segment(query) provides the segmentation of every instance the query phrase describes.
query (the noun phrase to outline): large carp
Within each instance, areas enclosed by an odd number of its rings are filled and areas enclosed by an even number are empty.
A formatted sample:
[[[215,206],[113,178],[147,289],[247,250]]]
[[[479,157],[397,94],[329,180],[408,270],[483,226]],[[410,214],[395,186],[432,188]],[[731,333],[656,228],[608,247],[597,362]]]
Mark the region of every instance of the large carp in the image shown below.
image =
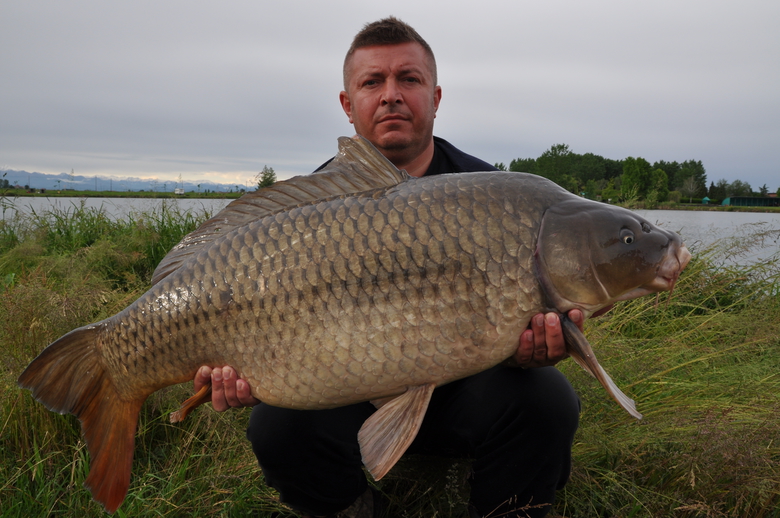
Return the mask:
[[[86,485],[110,513],[117,509],[128,489],[139,409],[155,390],[192,379],[199,365],[231,365],[248,382],[255,397],[271,405],[301,409],[324,409],[369,400],[386,402],[362,427],[359,437],[365,465],[375,478],[385,475],[415,437],[434,387],[483,371],[510,358],[518,346],[518,338],[535,313],[579,308],[588,316],[613,302],[671,288],[691,256],[676,234],[655,227],[632,212],[577,197],[539,176],[502,172],[464,173],[413,179],[397,169],[363,139],[340,138],[339,153],[324,173],[295,178],[239,199],[182,241],[157,268],[151,289],[123,311],[103,321],[74,330],[48,346],[22,373],[18,382],[52,411],[75,414],[80,420],[92,461]],[[576,325],[563,321],[570,354],[600,381],[626,409],[639,418],[632,402],[608,379]],[[203,394],[185,407],[180,418],[204,398]]]

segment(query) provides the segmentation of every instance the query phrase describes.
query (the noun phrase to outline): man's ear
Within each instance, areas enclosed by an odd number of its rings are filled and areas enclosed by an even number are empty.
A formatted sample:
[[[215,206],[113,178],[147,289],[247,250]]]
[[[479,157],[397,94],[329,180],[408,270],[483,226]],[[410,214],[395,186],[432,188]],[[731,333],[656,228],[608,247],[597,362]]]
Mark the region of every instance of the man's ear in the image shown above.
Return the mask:
[[[442,91],[441,87],[437,85],[434,90],[434,99],[433,97],[434,105],[434,118],[435,118],[441,99],[442,95]]]
[[[339,95],[339,100],[341,105],[349,120],[349,123],[353,123],[352,114],[351,103],[348,95],[346,91],[341,91]]]

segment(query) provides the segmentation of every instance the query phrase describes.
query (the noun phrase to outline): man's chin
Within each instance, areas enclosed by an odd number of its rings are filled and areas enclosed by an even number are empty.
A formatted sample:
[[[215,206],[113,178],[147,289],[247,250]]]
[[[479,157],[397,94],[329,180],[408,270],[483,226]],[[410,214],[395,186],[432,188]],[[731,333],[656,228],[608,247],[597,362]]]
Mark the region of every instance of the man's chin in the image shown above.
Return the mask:
[[[411,142],[411,137],[399,131],[388,131],[376,137],[376,146],[382,149],[401,149],[408,146]]]
[[[406,134],[398,132],[388,132],[378,137],[374,143],[377,148],[383,151],[394,152],[407,150],[414,145],[414,139]]]

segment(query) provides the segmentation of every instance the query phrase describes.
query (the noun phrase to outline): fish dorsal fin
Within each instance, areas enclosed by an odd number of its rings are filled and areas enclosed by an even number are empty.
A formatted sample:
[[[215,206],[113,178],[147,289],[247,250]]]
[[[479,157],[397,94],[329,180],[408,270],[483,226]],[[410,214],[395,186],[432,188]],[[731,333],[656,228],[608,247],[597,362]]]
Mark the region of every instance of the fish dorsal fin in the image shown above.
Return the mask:
[[[426,384],[419,386],[411,387],[403,394],[382,405],[363,425],[359,431],[358,437],[363,463],[375,480],[379,480],[393,467],[410,445],[418,433],[428,406],[435,384]]]
[[[631,415],[639,420],[643,415],[637,411],[634,401],[624,394],[598,362],[588,341],[576,325],[566,315],[560,315],[561,324],[565,339],[568,352],[577,364],[598,380],[615,401]]]
[[[337,154],[322,170],[316,173],[278,182],[269,187],[246,194],[232,202],[216,215],[185,236],[161,261],[153,274],[152,282],[153,286],[174,271],[191,256],[216,239],[239,227],[277,212],[336,196],[353,194],[369,190],[394,186],[408,179],[409,175],[404,171],[400,171],[367,140],[359,136],[354,138],[342,137],[338,138],[339,148]]]

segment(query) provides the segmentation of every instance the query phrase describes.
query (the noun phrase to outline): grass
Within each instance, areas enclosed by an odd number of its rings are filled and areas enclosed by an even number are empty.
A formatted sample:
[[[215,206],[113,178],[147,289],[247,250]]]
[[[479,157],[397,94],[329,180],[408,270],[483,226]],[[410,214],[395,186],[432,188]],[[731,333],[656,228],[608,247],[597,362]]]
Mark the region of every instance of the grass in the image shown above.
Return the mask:
[[[602,364],[624,391],[634,398],[645,419],[637,422],[611,401],[600,386],[569,360],[560,365],[582,397],[583,411],[574,447],[574,465],[570,483],[558,495],[553,515],[572,517],[780,517],[780,293],[780,258],[749,266],[734,266],[719,248],[697,252],[668,303],[647,298],[618,305],[609,315],[587,322],[586,332]],[[154,267],[170,247],[209,215],[181,213],[168,208],[114,222],[99,210],[76,207],[0,221],[0,516],[99,516],[104,513],[82,486],[89,461],[76,418],[51,413],[15,385],[20,371],[48,343],[71,329],[116,313],[146,290]],[[219,413],[201,407],[183,423],[170,425],[167,416],[192,389],[184,384],[154,393],[141,412],[130,491],[117,516],[246,516],[282,518],[293,515],[266,485],[244,434],[249,411]],[[406,459],[378,484],[400,517],[464,518],[466,514],[468,461]],[[766,236],[740,244],[769,242],[777,236]]]

